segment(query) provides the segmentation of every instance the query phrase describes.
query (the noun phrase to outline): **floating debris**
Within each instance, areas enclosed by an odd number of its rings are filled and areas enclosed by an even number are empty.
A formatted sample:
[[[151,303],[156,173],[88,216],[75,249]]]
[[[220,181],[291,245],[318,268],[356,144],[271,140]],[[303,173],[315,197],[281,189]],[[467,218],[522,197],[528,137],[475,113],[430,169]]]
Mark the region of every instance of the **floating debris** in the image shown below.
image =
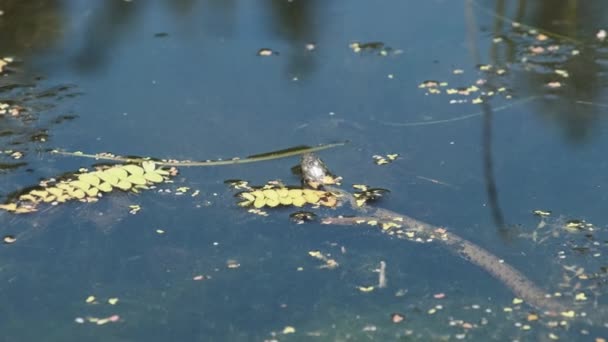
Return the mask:
[[[226,261],[226,266],[231,269],[235,269],[240,267],[241,266],[239,262],[233,259],[230,259]]]
[[[338,262],[336,260],[329,258],[321,253],[320,251],[309,251],[309,255],[314,258],[320,260],[324,262],[324,265],[318,267],[321,268],[333,269],[339,266]]]
[[[275,55],[279,55],[279,53],[272,50],[268,48],[262,48],[258,50],[257,55],[260,56],[266,57]]]
[[[396,160],[399,156],[399,154],[394,153],[396,154],[379,155],[373,155],[372,158],[374,159],[374,163],[377,165],[386,165],[391,163]]]
[[[228,185],[229,185],[230,188],[238,190],[244,190],[242,189],[250,190],[251,188],[248,182],[243,180],[235,179],[231,179],[229,180],[225,180],[224,183]]]
[[[296,332],[296,329],[294,327],[290,326],[286,326],[282,331],[283,334],[292,334]]]
[[[15,236],[11,235],[7,235],[3,237],[3,242],[6,244],[12,244],[16,242],[17,240]]]
[[[363,286],[359,286],[356,288],[360,291],[366,293],[371,292],[376,288],[373,286],[366,286],[368,287]]]
[[[534,215],[542,217],[550,216],[551,215],[551,211],[537,209],[532,212]]]
[[[359,191],[353,193],[356,203],[360,208],[368,202],[374,201],[379,199],[386,194],[390,192],[390,190],[379,188],[369,188],[367,185],[357,184],[352,186]]]
[[[308,222],[313,221],[318,217],[315,213],[307,211],[298,211],[293,213],[289,216],[291,220],[297,224],[302,224]]]
[[[129,213],[133,215],[137,214],[141,209],[141,206],[137,205],[129,205]]]
[[[584,220],[572,219],[574,220],[570,220],[565,223],[565,228],[573,230],[580,230],[584,229],[587,225]]]
[[[394,49],[386,45],[382,42],[374,41],[376,42],[354,42],[348,45],[354,53],[371,52],[376,52],[377,55],[384,56],[388,56],[389,54],[396,55],[403,53],[403,51],[399,49]]]
[[[392,323],[398,324],[399,323],[403,322],[405,319],[405,315],[398,313],[392,313],[391,315],[391,319]]]

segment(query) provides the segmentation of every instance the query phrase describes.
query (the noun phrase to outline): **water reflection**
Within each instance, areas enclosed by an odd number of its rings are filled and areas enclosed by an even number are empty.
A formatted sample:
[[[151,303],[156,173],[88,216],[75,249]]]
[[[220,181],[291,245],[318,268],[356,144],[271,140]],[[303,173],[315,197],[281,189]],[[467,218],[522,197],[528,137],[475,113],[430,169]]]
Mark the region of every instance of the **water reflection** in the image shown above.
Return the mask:
[[[605,53],[594,36],[598,27],[606,26],[606,19],[592,13],[604,13],[608,8],[608,4],[577,1],[533,2],[520,1],[507,4],[503,1],[497,1],[494,8],[493,37],[506,37],[505,47],[501,49],[500,44],[493,44],[489,54],[493,65],[513,65],[515,72],[514,85],[521,94],[538,94],[542,97],[535,103],[543,120],[556,123],[570,142],[577,143],[588,141],[601,115],[599,107],[580,105],[578,101],[596,102],[601,100],[602,78],[604,74]],[[551,89],[552,81],[564,85],[558,89]],[[566,71],[568,77],[558,74],[556,70]],[[523,22],[531,26],[518,25]]]
[[[64,17],[64,10],[63,1],[55,0],[46,1],[42,0],[23,1],[17,0],[4,0],[0,2],[0,8],[4,13],[0,18],[0,56],[12,55],[24,57],[42,49],[52,47],[60,42],[66,21]]]

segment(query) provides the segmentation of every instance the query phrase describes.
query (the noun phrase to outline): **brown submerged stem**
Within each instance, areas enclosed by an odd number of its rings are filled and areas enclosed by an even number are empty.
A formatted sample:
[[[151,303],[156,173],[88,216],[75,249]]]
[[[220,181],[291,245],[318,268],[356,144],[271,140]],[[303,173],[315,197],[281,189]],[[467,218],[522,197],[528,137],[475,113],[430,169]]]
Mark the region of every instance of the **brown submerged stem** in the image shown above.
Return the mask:
[[[567,306],[553,298],[547,297],[546,292],[529,279],[522,273],[485,249],[459,236],[444,229],[386,209],[376,209],[368,207],[360,207],[355,204],[353,196],[349,193],[341,189],[325,186],[328,190],[338,194],[348,200],[352,208],[366,216],[354,217],[331,217],[323,219],[322,223],[340,225],[362,225],[374,221],[379,225],[390,223],[398,223],[402,228],[390,228],[383,231],[403,239],[408,239],[407,232],[413,232],[436,236],[437,241],[454,253],[484,270],[501,282],[517,296],[535,308],[557,314],[568,311]]]

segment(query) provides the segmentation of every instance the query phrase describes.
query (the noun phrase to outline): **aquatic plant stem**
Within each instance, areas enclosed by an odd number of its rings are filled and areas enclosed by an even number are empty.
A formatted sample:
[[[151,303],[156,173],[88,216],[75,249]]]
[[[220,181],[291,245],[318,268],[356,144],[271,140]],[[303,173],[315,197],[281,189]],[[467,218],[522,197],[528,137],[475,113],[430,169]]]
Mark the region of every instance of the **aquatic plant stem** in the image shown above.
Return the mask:
[[[434,120],[426,121],[404,122],[403,123],[386,121],[379,120],[379,122],[384,125],[396,127],[407,127],[426,126],[444,124],[460,121],[484,115],[483,111],[473,113],[464,115],[448,119]],[[532,101],[538,98],[538,96],[530,96],[525,98],[513,101],[507,104],[493,108],[493,112],[499,112],[514,106],[524,104]]]
[[[217,166],[236,165],[273,160],[290,157],[324,150],[346,145],[348,141],[340,142],[319,145],[314,147],[302,146],[281,150],[260,154],[250,156],[243,158],[234,158],[226,160],[182,161],[157,160],[152,158],[136,157],[133,158],[129,157],[117,156],[109,154],[88,154],[80,152],[74,152],[54,150],[50,153],[61,155],[89,158],[99,160],[103,160],[114,161],[124,163],[141,163],[145,161],[152,160],[158,165],[163,166],[188,167],[198,167]]]

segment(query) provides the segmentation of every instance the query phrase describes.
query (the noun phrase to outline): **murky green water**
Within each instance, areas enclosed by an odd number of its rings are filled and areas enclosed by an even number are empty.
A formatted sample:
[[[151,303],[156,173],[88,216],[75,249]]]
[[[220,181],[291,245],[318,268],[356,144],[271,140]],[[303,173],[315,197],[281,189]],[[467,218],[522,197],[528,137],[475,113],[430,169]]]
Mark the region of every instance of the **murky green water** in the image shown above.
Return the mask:
[[[575,312],[576,318],[546,315],[541,308],[520,302],[510,288],[471,262],[450,252],[441,242],[421,243],[394,238],[371,226],[339,227],[312,222],[300,226],[288,220],[293,208],[267,209],[268,216],[258,216],[238,207],[225,179],[244,179],[259,186],[274,178],[296,186],[301,181],[289,171],[299,158],[223,167],[182,168],[172,182],[138,194],[114,192],[96,202],[43,205],[32,214],[0,213],[0,229],[6,243],[0,248],[1,340],[179,341],[350,340],[590,340],[608,338],[606,176],[605,147],[608,143],[606,90],[608,47],[601,30],[608,28],[604,3],[575,1],[502,2],[442,1],[117,1],[0,1],[0,57],[10,57],[0,64],[0,194],[4,202],[13,193],[47,179],[96,165],[96,160],[49,154],[51,148],[196,160],[242,156],[294,146],[349,140],[349,145],[319,153],[334,173],[343,177],[343,190],[360,183],[392,190],[390,195],[374,204],[442,227],[492,252]],[[310,252],[317,250],[340,265],[328,270]],[[377,288],[379,262],[386,262],[387,288]],[[345,208],[312,210],[322,217],[353,213]],[[389,165],[375,165],[373,155],[400,154]],[[545,219],[531,213],[537,209],[552,211]],[[586,221],[580,227],[564,228],[573,219]],[[406,316],[404,322],[392,323],[393,312]],[[259,56],[260,49],[270,49],[271,56]],[[131,215],[133,204],[142,209]]]

